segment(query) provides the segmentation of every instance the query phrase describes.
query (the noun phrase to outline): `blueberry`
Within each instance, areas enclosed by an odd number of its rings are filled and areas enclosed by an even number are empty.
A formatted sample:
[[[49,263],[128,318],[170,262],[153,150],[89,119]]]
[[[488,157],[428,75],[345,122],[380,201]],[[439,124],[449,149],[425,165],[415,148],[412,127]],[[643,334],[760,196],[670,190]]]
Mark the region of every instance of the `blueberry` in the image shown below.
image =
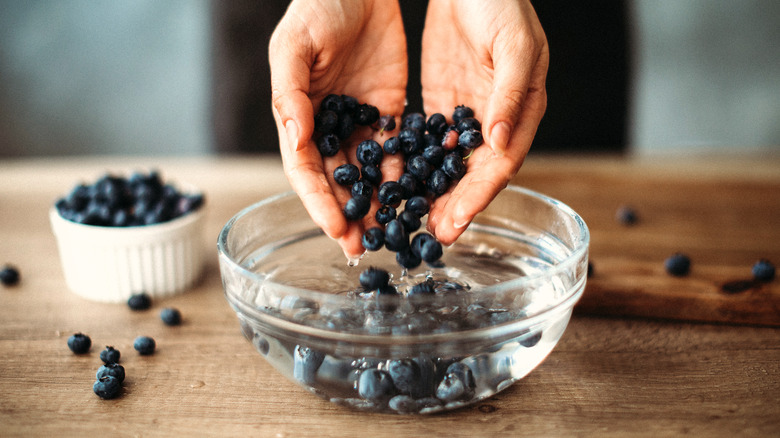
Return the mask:
[[[441,168],[447,176],[454,180],[458,180],[464,176],[466,172],[466,168],[461,155],[457,153],[448,153],[443,159]]]
[[[435,113],[429,117],[426,124],[426,128],[429,133],[436,135],[443,135],[448,125],[445,116],[439,113]]]
[[[355,113],[355,122],[360,125],[366,126],[371,125],[375,123],[379,120],[380,115],[378,109],[374,106],[367,104],[360,104]]]
[[[417,267],[422,263],[422,259],[416,254],[412,250],[408,247],[396,252],[396,262],[401,266],[406,269],[413,269]]]
[[[367,290],[375,290],[388,284],[390,279],[389,274],[386,270],[374,267],[369,267],[360,274],[359,281],[362,287]]]
[[[68,338],[67,343],[68,346],[71,351],[76,354],[83,354],[87,353],[90,349],[91,345],[91,339],[88,335],[81,333],[75,333]]]
[[[348,220],[358,220],[362,218],[369,212],[370,208],[370,202],[369,198],[360,196],[358,197],[351,197],[347,202],[344,207],[343,212],[345,216]]]
[[[406,128],[399,131],[398,138],[401,145],[401,151],[408,156],[417,153],[423,149],[424,145],[424,135],[419,131],[412,128]]]
[[[113,376],[108,375],[100,378],[94,382],[93,387],[94,393],[103,399],[112,399],[118,396],[121,391],[121,382]]]
[[[420,228],[421,224],[421,220],[419,216],[409,210],[405,210],[398,215],[398,221],[400,221],[407,233],[410,234],[416,231]]]
[[[385,205],[394,206],[392,207],[398,206],[403,198],[403,189],[399,183],[395,181],[388,181],[381,184],[378,191],[378,200],[380,204]]]
[[[458,132],[462,134],[470,130],[481,131],[481,123],[476,119],[472,117],[467,117],[462,119],[456,123],[456,128]]]
[[[636,212],[632,207],[628,206],[621,206],[616,213],[616,219],[619,223],[627,226],[634,225],[638,220],[638,216]]]
[[[181,312],[175,308],[168,307],[162,309],[160,313],[160,317],[164,324],[170,326],[176,326],[181,324],[182,320]]]
[[[407,171],[416,178],[420,181],[426,180],[431,173],[433,169],[431,165],[420,155],[413,155],[408,159],[406,167]]]
[[[752,268],[752,274],[755,281],[762,282],[770,282],[774,279],[775,275],[775,266],[767,259],[761,259],[755,263]]]
[[[484,140],[482,135],[480,131],[473,129],[468,129],[461,133],[458,139],[458,146],[467,149],[473,149],[483,144]]]
[[[420,297],[427,296],[431,296],[435,294],[433,282],[426,279],[423,281],[414,285],[408,290],[407,295],[408,298]]]
[[[458,143],[459,133],[454,126],[450,126],[445,132],[442,136],[441,145],[446,150],[452,150],[456,148]]]
[[[429,213],[430,206],[430,202],[424,197],[420,196],[413,196],[408,199],[405,205],[405,210],[413,213],[420,217],[422,217]]]
[[[345,113],[349,113],[354,114],[357,110],[359,106],[359,102],[355,97],[347,95],[341,95]]]
[[[350,114],[344,113],[339,116],[338,123],[334,131],[335,135],[341,140],[346,140],[351,136],[355,129],[355,124],[354,120]]]
[[[409,246],[409,236],[402,224],[397,218],[387,223],[385,231],[385,245],[388,250],[397,252],[406,248]]]
[[[144,355],[150,355],[154,353],[156,346],[156,344],[153,338],[146,336],[138,336],[134,341],[134,348],[139,354]]]
[[[435,262],[437,260],[443,255],[443,249],[441,244],[433,235],[426,233],[418,233],[412,240],[410,245],[413,252],[423,260],[429,263]]]
[[[381,132],[387,131],[391,131],[396,128],[396,124],[395,117],[391,115],[385,115],[380,117],[379,122],[379,127]]]
[[[376,295],[377,306],[379,310],[387,312],[392,312],[396,310],[398,305],[398,301],[400,296],[396,288],[391,283],[378,288]]]
[[[395,136],[389,138],[384,142],[383,147],[385,153],[392,155],[396,154],[401,150],[401,146],[399,138]]]
[[[400,413],[404,413],[405,414],[418,412],[419,408],[418,409],[417,401],[412,397],[408,395],[397,395],[388,400],[388,406],[392,409]]]
[[[137,293],[130,296],[127,303],[131,310],[138,311],[146,310],[150,308],[152,304],[151,296],[144,292],[140,292],[142,293]]]
[[[371,251],[377,251],[381,249],[384,245],[384,229],[377,227],[372,227],[365,231],[362,237],[362,244],[366,250]]]
[[[293,375],[296,380],[307,385],[312,385],[316,379],[316,374],[324,359],[325,355],[322,353],[301,345],[296,345],[293,355],[294,359],[293,368]]]
[[[425,132],[426,128],[426,122],[424,114],[417,112],[413,112],[405,115],[402,120],[401,128],[404,129],[409,128],[414,129],[420,132]]]
[[[337,154],[340,149],[340,141],[338,137],[334,134],[325,134],[317,139],[317,147],[320,153],[324,157],[331,157]]]
[[[364,165],[361,169],[362,178],[373,185],[378,186],[382,181],[382,173],[379,167],[375,165]]]
[[[594,274],[595,276],[595,271],[594,264],[590,261],[588,261],[587,270],[587,278],[589,278],[593,277]]]
[[[334,170],[333,175],[334,179],[337,184],[344,185],[352,185],[358,181],[360,177],[360,171],[356,165],[348,163],[339,166]]]
[[[382,404],[391,398],[394,394],[394,387],[391,377],[387,371],[371,368],[361,372],[358,381],[358,393],[363,398],[378,404]]]
[[[443,160],[446,154],[446,150],[442,146],[438,145],[428,145],[423,151],[422,155],[429,164],[434,167],[439,167],[443,162]]]
[[[314,129],[318,132],[324,134],[330,134],[334,132],[338,124],[339,118],[336,112],[330,110],[326,110],[320,112],[315,115],[314,120]]]
[[[676,253],[666,259],[664,265],[667,272],[671,275],[680,277],[685,276],[689,273],[691,264],[690,258],[686,255],[681,253]]]
[[[359,162],[364,165],[373,165],[378,166],[381,164],[383,157],[383,149],[376,141],[369,139],[361,142],[358,146],[356,152],[356,156]]]
[[[448,366],[446,373],[436,391],[436,396],[443,401],[449,402],[471,398],[473,396],[476,385],[472,371],[468,366],[460,362],[454,362]]]
[[[373,191],[373,184],[363,180],[359,180],[352,184],[351,193],[352,197],[361,197],[371,198]]]
[[[120,358],[120,351],[115,349],[111,346],[106,346],[106,348],[100,352],[99,357],[105,364],[118,363]]]
[[[388,223],[392,220],[396,218],[396,210],[393,206],[384,205],[379,208],[375,214],[375,218],[379,224],[384,225]]]
[[[457,124],[461,119],[467,118],[474,117],[474,111],[469,107],[463,105],[459,105],[455,107],[452,116],[453,122]]]
[[[403,190],[402,194],[404,199],[408,199],[416,195],[420,192],[420,188],[419,184],[417,180],[412,174],[408,173],[404,173],[399,177],[398,182],[401,186]]]
[[[434,169],[431,173],[426,183],[428,190],[435,195],[438,196],[446,193],[449,188],[450,184],[450,179],[443,170],[439,169]]]
[[[13,286],[19,283],[20,279],[20,275],[18,269],[11,265],[5,265],[0,272],[0,282],[5,286]]]
[[[329,94],[321,101],[320,106],[320,112],[331,111],[339,115],[345,112],[345,103],[343,97],[339,95],[333,94]]]
[[[410,395],[418,391],[416,389],[421,383],[421,372],[418,364],[411,359],[399,359],[388,362],[387,370],[392,380],[394,386],[399,394]]]
[[[540,340],[542,336],[542,331],[538,331],[532,334],[533,335],[523,337],[520,341],[520,344],[525,347],[528,348],[535,346]]]
[[[96,379],[100,380],[103,376],[111,376],[117,379],[120,383],[124,381],[126,375],[125,370],[123,366],[119,364],[114,362],[115,363],[108,363],[101,365],[96,373]]]

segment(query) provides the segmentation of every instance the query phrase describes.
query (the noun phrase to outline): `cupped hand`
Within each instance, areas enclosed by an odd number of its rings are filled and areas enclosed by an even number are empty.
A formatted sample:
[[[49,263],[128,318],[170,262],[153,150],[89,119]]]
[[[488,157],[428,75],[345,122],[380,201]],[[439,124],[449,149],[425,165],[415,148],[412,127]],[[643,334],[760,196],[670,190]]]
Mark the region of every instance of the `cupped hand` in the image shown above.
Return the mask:
[[[373,225],[374,206],[363,222],[347,221],[341,209],[350,196],[349,188],[339,186],[333,179],[333,170],[340,165],[349,162],[360,166],[355,157],[355,148],[359,142],[372,137],[381,144],[390,134],[375,132],[369,127],[358,128],[350,138],[354,140],[333,157],[322,158],[313,140],[314,116],[323,98],[329,94],[353,95],[360,102],[377,106],[381,114],[401,115],[404,108],[407,73],[406,43],[399,6],[396,1],[380,0],[344,0],[334,1],[294,0],[273,33],[269,47],[269,59],[271,71],[273,110],[280,137],[280,149],[286,176],[314,221],[330,237],[337,240],[348,257],[356,257],[363,253],[361,238],[364,228]],[[400,157],[386,156],[381,168],[385,180],[396,180],[403,170]]]
[[[517,173],[528,151],[546,107],[547,100],[545,82],[549,60],[547,40],[533,8],[527,0],[430,0],[423,37],[421,78],[424,107],[427,114],[439,112],[450,118],[455,105],[471,106],[481,123],[486,144],[476,148],[467,161],[467,172],[457,185],[435,201],[429,214],[428,228],[443,244],[450,244],[458,238],[477,214],[484,209]]]

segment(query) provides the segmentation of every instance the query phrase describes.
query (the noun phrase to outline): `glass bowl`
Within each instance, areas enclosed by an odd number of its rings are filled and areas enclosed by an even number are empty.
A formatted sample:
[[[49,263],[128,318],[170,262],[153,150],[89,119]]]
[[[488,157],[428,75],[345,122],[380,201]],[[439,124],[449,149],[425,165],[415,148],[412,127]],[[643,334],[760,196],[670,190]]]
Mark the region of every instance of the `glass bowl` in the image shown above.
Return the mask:
[[[525,376],[541,363],[558,342],[586,285],[589,230],[580,216],[563,203],[521,187],[509,186],[473,221],[455,244],[445,248],[440,263],[404,271],[396,262],[394,254],[386,249],[366,253],[357,265],[346,260],[340,247],[314,224],[295,193],[290,192],[269,198],[244,209],[226,223],[218,238],[220,269],[226,298],[237,315],[243,333],[265,359],[283,375],[324,399],[356,409],[400,414],[437,412],[465,406],[492,396]],[[392,297],[361,289],[359,275],[370,266],[387,270],[400,294]],[[431,282],[436,293],[405,295],[410,286],[425,281]]]

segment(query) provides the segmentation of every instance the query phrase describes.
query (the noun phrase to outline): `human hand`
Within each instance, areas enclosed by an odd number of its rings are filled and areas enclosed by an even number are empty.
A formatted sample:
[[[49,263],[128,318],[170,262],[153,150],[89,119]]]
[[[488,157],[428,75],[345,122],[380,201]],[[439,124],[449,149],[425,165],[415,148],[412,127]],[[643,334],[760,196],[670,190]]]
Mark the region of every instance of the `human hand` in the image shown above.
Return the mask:
[[[352,222],[345,219],[342,208],[351,195],[349,189],[338,185],[333,178],[334,168],[349,162],[360,166],[355,156],[357,143],[373,136],[381,145],[388,134],[373,133],[370,127],[359,127],[352,136],[353,144],[344,145],[336,156],[323,159],[312,139],[314,128],[314,114],[323,98],[329,94],[344,94],[378,107],[380,114],[402,115],[404,107],[407,77],[406,41],[399,7],[396,1],[378,0],[345,0],[322,2],[307,0],[294,0],[273,33],[269,46],[269,59],[271,72],[273,111],[280,137],[280,146],[285,174],[315,223],[330,237],[337,240],[348,257],[357,257],[364,252],[361,241],[364,228],[374,225],[375,204],[363,222]],[[381,167],[384,180],[395,180],[402,174],[402,158],[395,156],[386,156]]]
[[[469,105],[481,123],[486,144],[475,149],[467,161],[467,172],[460,182],[433,203],[428,220],[428,228],[444,245],[454,242],[478,213],[484,209],[517,173],[528,151],[546,107],[545,81],[549,62],[549,51],[545,35],[531,4],[526,0],[430,0],[422,42],[422,95],[426,114],[441,113],[449,118],[456,105]]]

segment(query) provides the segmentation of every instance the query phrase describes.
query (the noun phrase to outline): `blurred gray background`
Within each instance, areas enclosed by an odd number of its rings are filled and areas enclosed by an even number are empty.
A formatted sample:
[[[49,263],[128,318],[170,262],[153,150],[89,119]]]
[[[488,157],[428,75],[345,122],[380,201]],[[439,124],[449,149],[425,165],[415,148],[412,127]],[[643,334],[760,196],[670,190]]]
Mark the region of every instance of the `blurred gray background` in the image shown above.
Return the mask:
[[[270,113],[270,84],[267,80],[266,39],[287,4],[283,1],[133,0],[0,0],[0,156],[107,154],[159,155],[193,155],[223,152],[275,151],[277,142]],[[697,151],[763,151],[780,149],[780,2],[772,0],[636,0],[593,3],[625,15],[625,82],[614,85],[625,97],[618,104],[588,96],[591,107],[580,109],[567,107],[567,91],[556,94],[559,79],[551,75],[548,87],[551,95],[545,132],[566,132],[570,136],[554,138],[568,150],[620,150],[638,153]],[[566,0],[553,12],[540,16],[551,43],[551,64],[567,56],[560,48],[563,38],[598,40],[602,28],[592,20],[569,13],[576,32],[553,31],[557,14],[567,14]],[[599,131],[618,130],[620,136],[583,141],[577,130],[566,127],[565,120],[583,120]],[[586,115],[604,110],[621,114],[610,119],[587,122]],[[255,26],[264,27],[256,40],[243,37],[257,31]],[[600,63],[595,71],[611,72],[612,66]],[[578,76],[576,64],[564,73]],[[601,46],[593,42],[593,54]]]

